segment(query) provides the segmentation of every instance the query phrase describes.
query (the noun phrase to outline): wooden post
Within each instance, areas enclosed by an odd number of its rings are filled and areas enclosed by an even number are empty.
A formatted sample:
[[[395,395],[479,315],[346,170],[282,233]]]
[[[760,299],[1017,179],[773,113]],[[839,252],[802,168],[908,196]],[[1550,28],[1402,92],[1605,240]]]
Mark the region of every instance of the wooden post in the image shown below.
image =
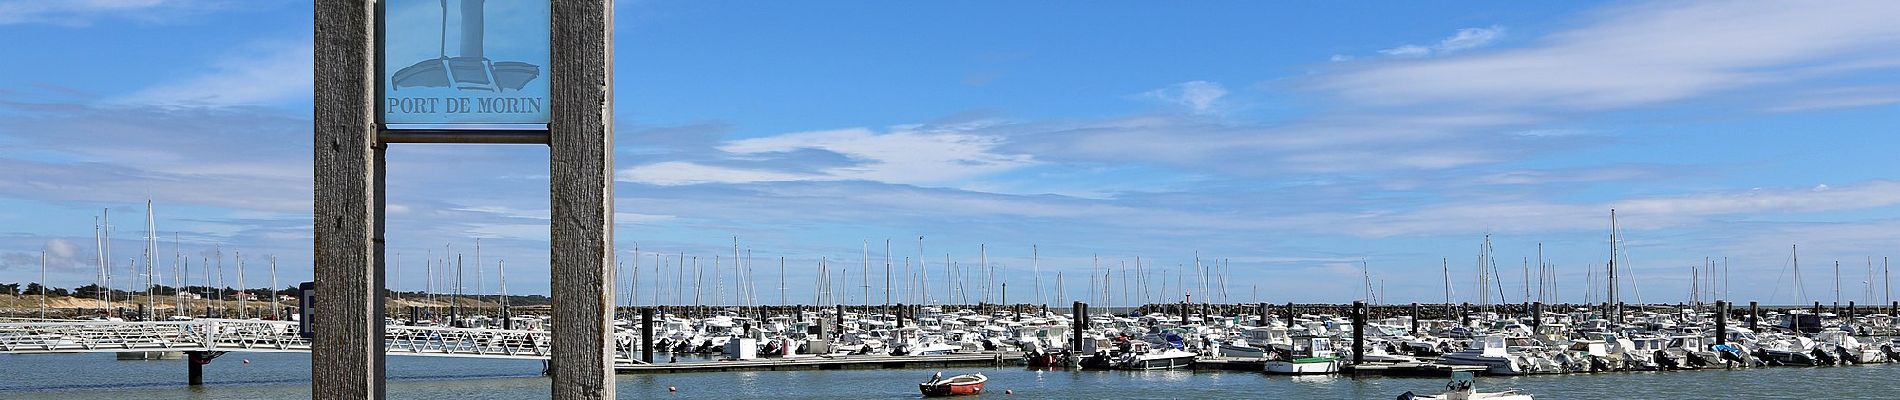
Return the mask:
[[[1259,317],[1258,326],[1265,327],[1270,325],[1271,316],[1267,307],[1266,303],[1258,303],[1258,313]]]
[[[1414,335],[1418,334],[1419,331],[1420,307],[1419,303],[1411,303],[1411,320],[1410,333]]]
[[[1085,318],[1082,314],[1084,313],[1084,303],[1078,301],[1073,303],[1072,308],[1072,326],[1073,332],[1071,336],[1070,350],[1072,354],[1079,354],[1082,350],[1082,346]]]
[[[1727,322],[1727,316],[1729,312],[1729,304],[1725,301],[1719,300],[1715,302],[1717,311],[1716,316],[1716,327],[1715,340],[1716,344],[1726,344]]]
[[[1748,322],[1748,328],[1752,331],[1756,331],[1758,328],[1759,319],[1760,319],[1759,305],[1758,301],[1750,301],[1750,316]]]
[[[1294,303],[1291,302],[1287,303],[1285,311],[1286,315],[1286,322],[1289,329],[1295,325],[1295,317],[1296,315],[1293,307]]]
[[[641,308],[640,313],[642,320],[641,327],[642,347],[641,358],[643,362],[650,364],[653,362],[653,332],[655,315],[654,308]]]
[[[1541,318],[1543,307],[1542,302],[1534,302],[1530,304],[1528,312],[1531,317],[1531,326],[1534,328],[1540,328],[1542,323]]]
[[[550,226],[553,313],[551,350],[553,399],[615,399],[612,329],[614,255],[613,92],[612,66],[613,0],[564,0],[551,3],[551,45],[549,142],[551,195]]]
[[[1365,344],[1364,331],[1366,320],[1366,304],[1362,301],[1355,301],[1352,306],[1353,338],[1352,360],[1354,365],[1360,365],[1364,363]]]
[[[206,357],[206,352],[200,351],[187,351],[188,377],[188,386],[199,386],[203,385],[203,366],[210,362]]]
[[[318,399],[364,399],[385,397],[382,280],[384,146],[377,142],[374,53],[376,8],[372,0],[318,0],[314,5],[314,122],[313,249],[316,290],[312,359],[312,397]]]

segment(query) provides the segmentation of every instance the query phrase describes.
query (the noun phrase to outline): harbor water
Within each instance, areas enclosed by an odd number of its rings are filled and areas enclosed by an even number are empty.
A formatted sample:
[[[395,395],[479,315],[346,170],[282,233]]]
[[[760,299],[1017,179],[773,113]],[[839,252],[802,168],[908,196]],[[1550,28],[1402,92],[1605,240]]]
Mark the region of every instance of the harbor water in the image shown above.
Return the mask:
[[[229,353],[206,366],[206,386],[186,387],[183,360],[119,361],[110,353],[46,355],[0,355],[0,399],[230,399],[305,398],[309,396],[309,356],[297,353]],[[1031,370],[1021,367],[945,369],[946,374],[980,372],[990,377],[984,398],[1156,399],[1224,399],[1247,398],[1329,399],[1392,399],[1402,392],[1437,393],[1447,380],[1432,378],[1352,378],[1344,376],[1287,377],[1235,371],[1105,371]],[[1900,375],[1900,364],[1877,364],[1860,366],[1546,375],[1479,378],[1481,390],[1521,389],[1541,399],[1784,399],[1789,398],[1896,399],[1892,378]],[[918,369],[873,370],[725,372],[617,376],[619,398],[708,399],[757,398],[790,399],[919,398],[916,385],[936,370]],[[523,399],[548,397],[549,383],[539,361],[417,357],[389,357],[389,396],[396,399]]]

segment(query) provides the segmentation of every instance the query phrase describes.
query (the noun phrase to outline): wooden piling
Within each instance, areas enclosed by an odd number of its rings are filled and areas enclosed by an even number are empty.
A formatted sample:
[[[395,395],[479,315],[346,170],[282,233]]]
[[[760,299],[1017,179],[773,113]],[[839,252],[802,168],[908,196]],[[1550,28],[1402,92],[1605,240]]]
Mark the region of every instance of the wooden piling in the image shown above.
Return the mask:
[[[1362,301],[1355,301],[1352,306],[1352,310],[1351,314],[1353,325],[1353,339],[1352,360],[1354,365],[1359,365],[1364,364],[1365,343],[1364,332],[1366,321],[1366,304]]]
[[[653,353],[654,325],[655,313],[653,308],[641,308],[640,313],[642,321],[641,324],[641,334],[642,342],[641,361],[650,364],[654,361]]]

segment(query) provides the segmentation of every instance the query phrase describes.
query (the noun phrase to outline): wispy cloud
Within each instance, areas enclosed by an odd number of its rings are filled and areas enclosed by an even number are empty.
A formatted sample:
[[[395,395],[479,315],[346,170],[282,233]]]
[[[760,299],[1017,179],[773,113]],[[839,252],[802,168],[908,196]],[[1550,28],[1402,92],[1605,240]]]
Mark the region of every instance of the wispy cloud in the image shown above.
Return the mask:
[[[159,21],[166,17],[200,11],[218,6],[214,1],[146,0],[8,0],[0,3],[0,25],[34,23],[73,26],[85,26],[102,19],[124,19],[144,21]]]
[[[290,100],[308,99],[313,89],[313,47],[309,39],[291,42],[262,42],[249,46],[242,51],[223,57],[212,63],[209,71],[204,74],[153,85],[110,102],[116,104],[170,106],[228,106],[273,104]]]
[[[1434,55],[1442,55],[1490,45],[1503,37],[1505,32],[1505,28],[1498,26],[1493,26],[1485,28],[1466,28],[1458,30],[1455,34],[1442,40],[1436,44],[1428,46],[1422,45],[1407,45],[1381,50],[1381,54],[1399,57],[1420,57]]]
[[[1302,217],[1314,225],[1335,224],[1356,235],[1373,237],[1491,232],[1519,233],[1606,229],[1609,209],[1617,210],[1625,227],[1640,229],[1678,228],[1709,223],[1715,218],[1738,216],[1758,216],[1853,210],[1863,210],[1900,205],[1900,181],[1870,181],[1845,187],[1761,188],[1744,191],[1714,192],[1668,196],[1641,197],[1600,203],[1563,203],[1540,200],[1506,198],[1487,201],[1481,199],[1429,205],[1414,210],[1368,211],[1355,214],[1335,213]]]
[[[1317,78],[1317,87],[1354,102],[1371,105],[1442,105],[1448,103],[1467,107],[1551,109],[1605,109],[1672,101],[1740,87],[1787,80],[1790,70],[1824,68],[1861,62],[1889,53],[1900,40],[1900,24],[1891,23],[1900,12],[1900,3],[1877,1],[1663,3],[1625,6],[1596,14],[1594,19],[1580,28],[1552,33],[1529,46],[1460,57],[1443,57],[1367,65],[1361,69]],[[1441,44],[1455,47],[1487,42],[1486,34],[1457,35]]]
[[[1819,90],[1797,95],[1783,103],[1766,108],[1769,112],[1796,112],[1829,109],[1879,106],[1900,103],[1900,86],[1883,85]]]
[[[1143,93],[1144,97],[1150,98],[1183,107],[1193,114],[1209,114],[1217,111],[1217,102],[1227,95],[1228,91],[1220,84],[1212,82],[1196,80],[1174,84],[1166,87]]]
[[[1013,170],[1035,164],[1034,158],[1023,154],[1005,154],[994,151],[1003,143],[1000,137],[973,133],[985,124],[962,126],[936,126],[914,125],[894,127],[884,133],[862,128],[794,133],[728,141],[716,147],[727,159],[767,163],[806,152],[843,157],[842,164],[804,172],[796,172],[770,167],[729,167],[689,161],[663,161],[623,169],[618,175],[621,180],[661,185],[678,185],[702,183],[740,183],[773,181],[854,180],[912,184],[951,184],[981,176]]]

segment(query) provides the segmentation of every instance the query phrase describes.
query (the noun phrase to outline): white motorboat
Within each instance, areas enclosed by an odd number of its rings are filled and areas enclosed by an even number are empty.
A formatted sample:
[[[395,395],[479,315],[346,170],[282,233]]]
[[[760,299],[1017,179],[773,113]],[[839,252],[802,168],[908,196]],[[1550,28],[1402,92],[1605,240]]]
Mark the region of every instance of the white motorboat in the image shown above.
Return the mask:
[[[1409,391],[1398,396],[1397,400],[1534,400],[1532,395],[1512,390],[1508,390],[1500,392],[1478,392],[1475,388],[1475,380],[1470,372],[1458,372],[1453,375],[1452,381],[1447,384],[1444,392],[1436,395],[1419,395]]]
[[[1172,347],[1152,347],[1144,342],[1134,342],[1130,351],[1115,362],[1114,368],[1126,370],[1141,370],[1170,369],[1186,367],[1192,365],[1196,358],[1195,353]]]
[[[1442,363],[1450,365],[1470,365],[1487,367],[1487,373],[1499,375],[1520,375],[1525,373],[1526,368],[1508,352],[1505,337],[1497,335],[1489,335],[1473,339],[1469,348],[1462,351],[1446,354],[1441,358]]]

